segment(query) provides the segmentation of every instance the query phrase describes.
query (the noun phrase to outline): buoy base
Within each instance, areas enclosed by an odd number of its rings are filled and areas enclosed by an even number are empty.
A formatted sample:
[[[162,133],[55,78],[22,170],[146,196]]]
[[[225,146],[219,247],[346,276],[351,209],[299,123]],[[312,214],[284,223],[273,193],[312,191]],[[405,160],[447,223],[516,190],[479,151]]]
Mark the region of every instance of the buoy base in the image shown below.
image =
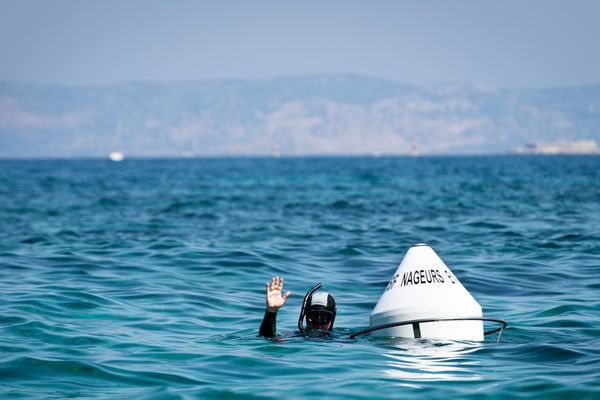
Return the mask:
[[[483,325],[482,321],[462,320],[464,321],[446,321],[424,322],[415,322],[410,324],[380,329],[373,332],[374,336],[400,337],[407,338],[416,338],[458,340],[477,341],[483,341]]]
[[[354,333],[349,336],[352,339],[360,335],[371,334],[375,336],[414,338],[443,339],[452,340],[460,340],[483,341],[483,336],[489,335],[498,332],[497,344],[499,343],[503,332],[507,325],[505,321],[491,318],[475,317],[465,318],[451,318],[429,319],[419,319],[406,321],[394,322],[368,328]],[[502,326],[483,332],[481,339],[469,339],[462,337],[455,337],[451,338],[444,334],[440,337],[423,336],[421,328],[424,324],[445,323],[475,322],[481,324],[476,326],[479,332],[479,327],[483,328],[483,321],[498,323]],[[473,326],[469,327],[462,326],[461,329],[466,329],[473,330]],[[393,329],[405,327],[404,331],[396,331]],[[431,332],[430,330],[427,334],[428,336]]]

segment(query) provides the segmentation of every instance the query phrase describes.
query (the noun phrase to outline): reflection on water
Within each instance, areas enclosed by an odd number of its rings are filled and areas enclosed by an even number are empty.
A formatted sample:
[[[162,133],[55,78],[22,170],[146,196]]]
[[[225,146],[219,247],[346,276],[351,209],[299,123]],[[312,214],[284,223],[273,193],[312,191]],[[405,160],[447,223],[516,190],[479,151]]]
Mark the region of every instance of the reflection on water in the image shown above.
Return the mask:
[[[399,380],[420,381],[472,381],[482,379],[476,368],[481,364],[470,355],[480,349],[484,344],[475,342],[442,342],[423,340],[398,340],[386,347],[383,356],[387,358],[386,367],[382,372],[387,376]],[[402,386],[418,386],[413,383],[405,382],[398,382]]]

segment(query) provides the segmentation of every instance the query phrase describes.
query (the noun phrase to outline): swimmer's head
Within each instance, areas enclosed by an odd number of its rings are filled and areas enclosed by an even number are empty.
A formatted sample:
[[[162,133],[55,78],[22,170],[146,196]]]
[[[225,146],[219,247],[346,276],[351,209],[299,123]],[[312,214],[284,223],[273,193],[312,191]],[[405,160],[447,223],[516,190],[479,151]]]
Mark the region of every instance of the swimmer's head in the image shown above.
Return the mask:
[[[333,326],[336,315],[336,304],[334,299],[328,292],[315,292],[310,295],[307,300],[305,310],[307,328],[308,330],[329,331],[333,329]]]

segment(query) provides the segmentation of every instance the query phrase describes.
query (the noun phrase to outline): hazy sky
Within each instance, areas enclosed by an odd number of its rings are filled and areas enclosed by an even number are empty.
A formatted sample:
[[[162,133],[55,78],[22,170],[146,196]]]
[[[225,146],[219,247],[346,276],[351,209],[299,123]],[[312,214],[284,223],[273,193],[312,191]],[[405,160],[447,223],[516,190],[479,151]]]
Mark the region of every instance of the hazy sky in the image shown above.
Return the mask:
[[[297,74],[348,73],[387,78],[405,83],[430,85],[449,82],[478,83],[494,87],[529,87],[592,84],[600,83],[600,1],[283,1],[58,1],[0,0],[0,79],[13,81],[80,84],[138,80],[168,81],[213,78],[264,78]]]

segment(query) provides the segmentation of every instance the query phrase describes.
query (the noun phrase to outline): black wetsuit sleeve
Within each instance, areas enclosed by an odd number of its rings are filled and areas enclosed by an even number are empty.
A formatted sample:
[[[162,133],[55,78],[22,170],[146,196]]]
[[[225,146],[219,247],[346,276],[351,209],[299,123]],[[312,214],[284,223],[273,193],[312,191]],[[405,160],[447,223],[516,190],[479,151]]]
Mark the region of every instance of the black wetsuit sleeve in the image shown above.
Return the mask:
[[[276,336],[276,313],[268,312],[270,311],[266,311],[262,322],[260,326],[259,335],[265,337],[270,338]]]

